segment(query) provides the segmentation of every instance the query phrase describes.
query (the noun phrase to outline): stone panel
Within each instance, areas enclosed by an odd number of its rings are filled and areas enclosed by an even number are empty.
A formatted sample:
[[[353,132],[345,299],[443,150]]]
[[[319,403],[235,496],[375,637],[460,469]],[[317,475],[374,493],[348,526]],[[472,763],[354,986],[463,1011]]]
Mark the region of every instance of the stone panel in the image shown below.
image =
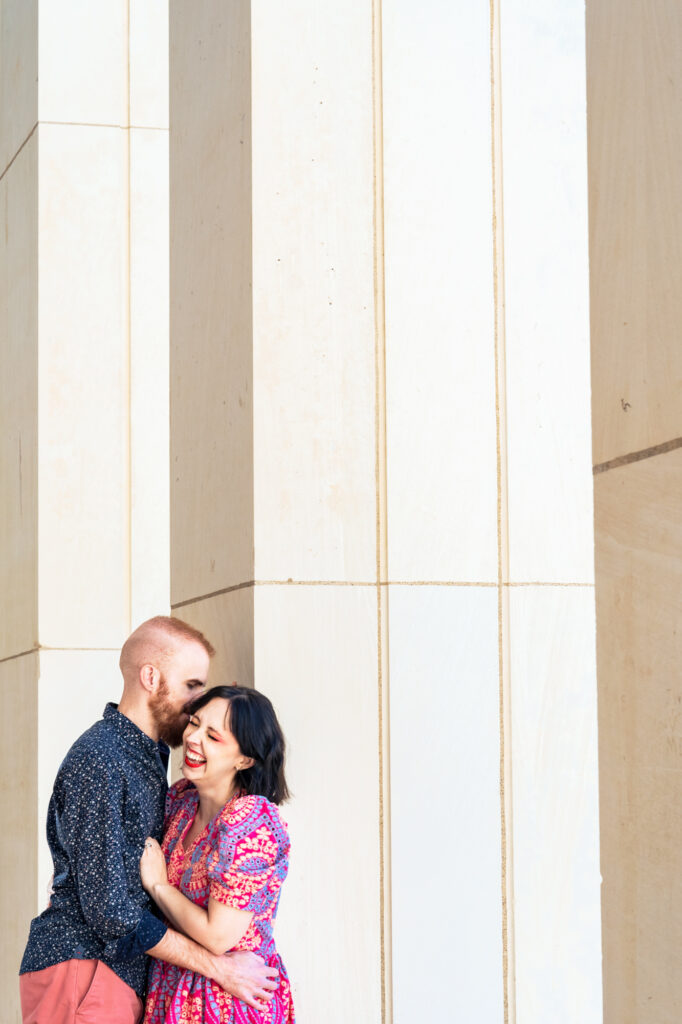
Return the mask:
[[[255,575],[258,580],[373,580],[376,575],[376,530],[373,234],[374,222],[371,3],[367,0],[337,8],[328,5],[321,16],[318,0],[301,0],[295,8],[262,3],[252,5],[253,96],[253,210]]]
[[[682,699],[677,681],[682,654],[682,632],[679,627],[679,609],[682,584],[682,526],[679,511],[682,500],[682,452],[677,451],[597,475],[595,482],[598,677],[599,681],[599,745],[603,902],[605,1024],[658,1024],[679,1019],[682,1012],[678,954],[682,941],[682,879],[679,868],[682,828],[679,775],[682,769]]]
[[[191,600],[253,579],[253,382],[251,257],[250,4],[244,1],[227,5],[220,0],[191,5],[173,0],[170,6],[171,121],[170,202],[172,207],[170,269],[171,332],[171,476],[173,491],[171,523],[171,575],[172,603]]]
[[[39,53],[39,120],[74,124],[122,126],[128,124],[128,8],[144,5],[117,0],[99,0],[97,4],[84,0],[71,0],[66,4],[58,0],[39,0],[40,12]]]
[[[283,891],[277,926],[277,942],[292,980],[297,1019],[337,1024],[380,1021],[380,941],[378,737],[376,590],[366,587],[263,586],[255,589],[255,684],[272,699],[288,742],[288,777],[294,798],[282,808],[292,839],[291,870]]]
[[[2,586],[0,590],[0,659],[34,649],[38,639],[37,604],[37,523],[38,281],[38,140],[34,134],[0,182],[0,208],[3,224],[0,233],[0,404],[0,479],[0,564],[2,568]]]
[[[169,30],[169,0],[145,0],[129,4],[130,24],[129,28],[130,124],[137,127],[149,127],[167,129],[169,122],[168,86],[169,76],[168,66],[169,56],[168,36]]]
[[[36,124],[38,115],[38,0],[3,0],[0,21],[0,174],[4,173],[7,167]]]
[[[504,1017],[502,956],[500,746],[497,591],[487,587],[390,587],[390,644],[391,828],[394,1024],[437,1019],[447,1006],[447,1020],[502,1022]]]
[[[40,639],[45,646],[119,647],[128,632],[130,588],[129,551],[129,459],[128,244],[128,177],[126,136],[117,128],[41,125],[39,132],[40,154],[39,314],[40,328],[39,406],[40,437],[39,458],[40,509],[39,513]]]
[[[594,590],[590,587],[522,587],[510,591],[510,647],[511,725],[509,741],[513,790],[513,867],[516,1022],[523,1024],[551,1021],[555,1024],[602,1024],[599,828],[597,742],[597,698],[594,627]]]
[[[130,346],[131,530],[131,627],[154,615],[168,612],[170,598],[169,405],[168,161],[168,132],[133,128],[130,133]]]
[[[513,581],[591,582],[593,578],[593,543],[590,410],[589,302],[585,101],[584,4],[581,0],[505,0],[501,17],[501,97],[504,216],[504,321],[505,327],[509,577]]]
[[[387,0],[382,4],[386,322],[386,388],[389,578],[393,580],[445,580],[492,581],[497,579],[497,537],[490,46],[490,14],[488,4],[456,4],[433,0],[418,5],[401,0]]]
[[[682,301],[679,276],[682,259],[682,176],[679,171],[682,154],[682,76],[678,74],[682,52],[682,6],[674,0],[643,4],[636,0],[603,0],[587,3],[587,62],[590,175],[590,245],[593,390],[597,399],[593,408],[594,463],[599,463],[682,436],[682,347],[679,342]]]
[[[8,1024],[21,1024],[21,1016],[17,975],[27,938],[30,920],[46,902],[46,891],[39,891],[37,862],[40,831],[45,829],[37,810],[38,798],[37,760],[40,735],[36,725],[38,718],[38,656],[34,653],[0,663],[0,694],[3,706],[3,714],[0,719],[1,764],[3,784],[0,799],[3,833],[10,840],[3,843],[0,895],[3,925],[0,931],[0,977],[3,987],[3,1020]]]

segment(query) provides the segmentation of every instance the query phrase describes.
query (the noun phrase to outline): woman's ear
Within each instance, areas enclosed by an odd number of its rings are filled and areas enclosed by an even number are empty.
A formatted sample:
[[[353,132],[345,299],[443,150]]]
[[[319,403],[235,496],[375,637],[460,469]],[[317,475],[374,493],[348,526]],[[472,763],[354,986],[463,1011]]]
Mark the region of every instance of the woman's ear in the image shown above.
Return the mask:
[[[237,770],[242,771],[247,769],[253,766],[255,762],[254,759],[249,757],[245,758],[244,757],[239,760]]]

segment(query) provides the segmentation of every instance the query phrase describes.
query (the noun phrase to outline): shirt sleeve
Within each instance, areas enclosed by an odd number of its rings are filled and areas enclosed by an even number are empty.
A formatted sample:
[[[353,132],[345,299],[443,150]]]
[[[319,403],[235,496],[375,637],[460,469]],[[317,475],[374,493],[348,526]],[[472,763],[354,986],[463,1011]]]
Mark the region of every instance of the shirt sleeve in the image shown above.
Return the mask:
[[[109,961],[132,959],[156,945],[168,929],[161,921],[132,898],[129,891],[125,855],[125,840],[122,826],[123,804],[123,786],[119,774],[95,765],[81,763],[81,770],[71,774],[64,786],[62,809],[58,819],[61,837],[68,854],[84,919],[104,943],[104,957]]]
[[[268,916],[276,906],[282,884],[287,873],[289,844],[285,829],[278,816],[272,817],[266,811],[257,816],[245,830],[231,828],[229,821],[221,824],[216,851],[207,866],[210,886],[209,896],[222,904],[241,910],[250,911],[257,917]]]

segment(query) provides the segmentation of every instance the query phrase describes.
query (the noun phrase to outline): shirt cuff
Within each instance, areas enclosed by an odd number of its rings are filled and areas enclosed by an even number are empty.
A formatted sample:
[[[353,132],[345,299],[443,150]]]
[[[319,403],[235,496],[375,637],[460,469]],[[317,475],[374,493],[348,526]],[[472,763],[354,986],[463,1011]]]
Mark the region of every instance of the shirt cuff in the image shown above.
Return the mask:
[[[167,931],[167,926],[149,911],[144,911],[135,930],[121,937],[106,944],[104,951],[104,956],[109,962],[131,960],[145,953],[159,943]]]

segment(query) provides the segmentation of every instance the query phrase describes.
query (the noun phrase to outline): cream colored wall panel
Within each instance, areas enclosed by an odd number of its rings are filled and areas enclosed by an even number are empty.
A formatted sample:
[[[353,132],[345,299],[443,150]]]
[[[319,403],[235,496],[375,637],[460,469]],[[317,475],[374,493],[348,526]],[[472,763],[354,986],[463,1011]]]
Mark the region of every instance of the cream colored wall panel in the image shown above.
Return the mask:
[[[39,910],[44,908],[52,864],[45,832],[48,805],[54,781],[61,762],[72,744],[84,731],[102,717],[105,704],[109,701],[118,703],[122,690],[122,680],[118,667],[119,649],[110,651],[56,650],[40,650],[39,706],[34,710],[33,729],[37,726],[39,744],[38,751],[38,820],[39,824],[38,885]]]
[[[40,0],[39,49],[39,120],[85,124],[123,125],[128,123],[128,36],[127,9],[135,4],[126,0],[100,0],[96,3],[86,0]]]
[[[510,579],[517,581],[591,582],[593,578],[593,541],[591,463],[585,102],[584,3],[580,0],[507,0],[501,20],[502,105],[508,477]]]
[[[38,115],[38,0],[3,0],[0,11],[0,174],[4,173],[7,167],[36,124]]]
[[[386,299],[386,398],[387,404],[389,576],[394,580],[497,580],[497,531],[491,137],[490,20],[488,5],[430,0],[418,6],[405,0],[387,0],[382,4],[383,40],[385,267]]]
[[[380,989],[377,667],[376,594],[372,587],[259,587],[255,589],[256,686],[273,700],[288,742],[288,776],[294,799],[282,809],[291,829],[292,848],[290,875],[284,888],[277,926],[277,941],[292,981],[297,1018],[303,1024],[346,1024],[350,1021],[374,1023],[381,1020]]]
[[[682,177],[679,172],[682,155],[682,79],[678,73],[682,56],[682,7],[674,0],[645,4],[632,0],[605,0],[587,3],[587,60],[589,148],[590,157],[591,307],[593,345],[592,366],[594,395],[594,463],[598,463],[682,436],[682,347],[679,343],[679,325],[682,318],[682,291],[679,286],[679,269],[682,262]]]
[[[170,264],[171,338],[171,470],[173,497],[171,520],[172,550],[171,581],[173,603],[194,599],[253,579],[253,367],[251,329],[251,194],[249,5],[245,0],[227,5],[218,0],[189,5],[175,0],[170,5],[171,115],[170,154],[171,246]]]
[[[597,719],[594,592],[592,588],[565,588],[535,587],[510,590],[511,776],[513,791],[513,867],[516,1024],[537,1024],[548,1020],[556,1024],[601,1024],[602,1014]]]
[[[123,642],[129,625],[128,470],[127,207],[126,137],[117,129],[43,125],[40,129],[39,270],[40,277],[39,460],[39,610],[41,643],[48,646],[117,647]]]
[[[682,454],[680,450],[598,475],[595,480],[598,670],[599,685],[600,781],[603,893],[605,1024],[659,1024],[680,1019],[682,1012],[678,951],[682,945],[682,877],[679,870],[682,827],[679,780],[682,755],[682,705],[678,682],[682,648],[679,614],[682,585],[682,525],[679,512],[682,495]]]
[[[139,127],[168,128],[168,93],[169,5],[168,0],[138,0],[129,4],[130,18],[130,124]]]
[[[173,614],[201,630],[216,648],[216,654],[211,662],[208,680],[209,686],[235,683],[246,686],[254,685],[254,588],[249,586],[173,609]]]
[[[38,305],[38,204],[37,139],[34,135],[0,182],[0,361],[0,479],[0,564],[2,568],[2,586],[0,590],[0,658],[15,655],[33,648],[37,642],[37,453]]]
[[[20,1024],[21,1020],[17,974],[27,938],[30,921],[38,910],[37,875],[39,820],[37,812],[37,750],[39,737],[36,729],[38,658],[36,653],[0,663],[0,692],[3,708],[0,726],[3,783],[0,804],[3,825],[2,872],[0,883],[0,902],[3,926],[0,930],[0,978],[3,988],[2,1020],[8,1024]]]
[[[217,650],[210,664],[208,679],[208,687],[235,683],[248,686],[253,685],[254,671],[254,588],[249,586],[212,597],[174,609],[172,614],[201,630]],[[179,750],[172,753],[171,762],[171,776],[173,780],[181,777],[181,758]]]
[[[136,624],[156,614],[167,612],[170,600],[169,429],[169,397],[168,172],[168,133],[159,131],[135,129],[130,131],[130,387],[131,475],[131,625]]]
[[[253,97],[253,335],[256,579],[368,580],[376,575],[375,536],[373,202],[372,75],[372,5],[368,0],[321,11],[317,0],[298,0],[287,7],[257,0],[252,11]]]
[[[394,1024],[438,1019],[501,1022],[504,1016],[503,992],[499,754],[500,746],[497,592],[492,588],[391,587],[389,601],[390,627],[391,837]]]

